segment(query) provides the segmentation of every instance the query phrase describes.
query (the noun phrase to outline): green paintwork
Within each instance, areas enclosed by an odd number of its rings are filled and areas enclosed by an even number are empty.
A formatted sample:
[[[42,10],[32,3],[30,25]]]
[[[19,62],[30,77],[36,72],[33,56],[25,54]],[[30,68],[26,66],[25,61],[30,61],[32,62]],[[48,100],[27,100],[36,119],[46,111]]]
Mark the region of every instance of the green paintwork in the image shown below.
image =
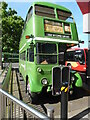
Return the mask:
[[[52,41],[49,42],[52,43],[56,44],[57,48],[57,64],[52,64],[42,65],[37,64],[36,59],[36,43],[38,42],[45,43],[45,41],[35,40],[33,40],[34,46],[34,62],[31,62],[27,61],[27,49],[30,48],[30,42],[26,42],[29,40],[24,37],[27,35],[31,35],[31,34],[35,36],[33,37],[40,37],[47,38],[44,34],[45,34],[44,31],[44,19],[45,19],[61,22],[63,23],[63,29],[64,27],[64,23],[69,23],[62,20],[59,20],[56,14],[56,18],[52,18],[39,16],[35,15],[35,13],[33,9],[33,13],[33,14],[24,27],[23,33],[22,33],[19,49],[19,70],[23,77],[26,82],[26,76],[28,76],[28,79],[30,84],[30,88],[31,92],[41,92],[43,87],[44,87],[41,82],[42,79],[45,78],[48,80],[48,85],[47,85],[49,92],[50,90],[50,88],[52,84],[52,67],[57,66],[59,66],[59,62],[58,47],[59,42],[56,42],[52,40]],[[63,41],[62,45],[63,44],[65,43],[64,40],[74,41],[78,41],[78,36],[77,32],[76,25],[75,23],[71,23],[69,22],[71,29],[71,39],[67,38],[68,39],[64,38],[54,38],[58,40],[61,40],[59,39],[63,40]],[[34,2],[32,6],[33,6],[34,9],[34,7],[35,4],[39,4],[44,5],[49,7],[53,7],[55,10],[56,12],[56,8],[63,10],[67,12],[68,12],[72,13],[71,12],[70,10],[64,7],[54,4],[46,2]],[[21,60],[20,57],[20,52],[21,54],[24,50],[25,52],[25,60]],[[37,69],[38,67],[42,69],[42,72],[41,73],[37,72]],[[77,82],[77,84],[75,85],[77,85],[81,82]],[[53,37],[48,37],[48,38],[52,38],[53,40]],[[65,32],[64,33],[66,36]],[[70,44],[69,42],[68,44]]]
[[[79,73],[75,71],[71,71],[71,72],[73,75],[75,79],[74,86],[78,87],[82,87],[82,79]],[[71,86],[72,86],[72,85],[71,84]]]
[[[77,72],[76,71],[75,75],[77,78],[75,85],[77,87],[82,87],[82,79],[79,73]]]
[[[73,39],[78,40],[78,34],[76,28],[76,24],[72,23],[74,24],[71,24],[72,32],[72,39],[75,40]]]

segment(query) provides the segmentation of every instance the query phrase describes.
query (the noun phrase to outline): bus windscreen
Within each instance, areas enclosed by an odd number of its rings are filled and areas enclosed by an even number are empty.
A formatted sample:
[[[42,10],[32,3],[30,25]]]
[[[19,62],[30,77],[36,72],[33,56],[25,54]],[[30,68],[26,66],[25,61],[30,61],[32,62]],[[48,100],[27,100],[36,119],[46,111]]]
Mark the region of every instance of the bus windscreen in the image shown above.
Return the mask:
[[[65,56],[67,62],[68,61],[72,61],[79,62],[81,64],[85,64],[85,62],[84,51],[82,50],[78,50],[74,51],[68,51]]]
[[[56,64],[57,62],[57,49],[56,44],[44,43],[37,43],[36,52],[37,60],[37,64]]]

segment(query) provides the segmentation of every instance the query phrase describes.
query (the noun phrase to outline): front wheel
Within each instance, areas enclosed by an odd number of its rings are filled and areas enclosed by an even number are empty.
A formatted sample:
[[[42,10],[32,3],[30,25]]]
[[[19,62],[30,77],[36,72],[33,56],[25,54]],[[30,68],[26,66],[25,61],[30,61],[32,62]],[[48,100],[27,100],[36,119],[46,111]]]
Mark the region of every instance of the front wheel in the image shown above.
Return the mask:
[[[26,92],[30,97],[30,102],[32,103],[36,103],[38,99],[38,97],[37,93],[31,92],[30,87],[29,81],[27,79],[26,82]]]

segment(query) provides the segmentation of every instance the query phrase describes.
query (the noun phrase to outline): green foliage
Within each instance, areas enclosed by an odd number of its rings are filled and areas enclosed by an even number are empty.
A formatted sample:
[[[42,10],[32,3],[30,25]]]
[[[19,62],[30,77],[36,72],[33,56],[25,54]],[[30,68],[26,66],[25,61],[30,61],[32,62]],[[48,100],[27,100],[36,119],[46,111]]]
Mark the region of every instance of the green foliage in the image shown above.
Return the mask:
[[[4,2],[2,2],[2,44],[3,52],[12,52],[17,53],[19,50],[19,44],[21,33],[22,33],[22,29],[24,24],[24,20],[19,16],[18,16],[16,11],[10,8],[7,10],[8,4],[7,4]]]

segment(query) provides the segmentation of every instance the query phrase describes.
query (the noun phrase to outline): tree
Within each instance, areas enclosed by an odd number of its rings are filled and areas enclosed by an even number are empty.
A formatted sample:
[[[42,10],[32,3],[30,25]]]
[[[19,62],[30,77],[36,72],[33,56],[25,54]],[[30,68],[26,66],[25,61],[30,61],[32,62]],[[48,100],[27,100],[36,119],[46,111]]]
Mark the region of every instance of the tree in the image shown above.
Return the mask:
[[[2,26],[1,28],[2,24],[1,15],[1,11],[2,5],[0,1],[0,70],[2,67]]]
[[[18,16],[16,11],[10,8],[7,10],[8,4],[4,2],[2,2],[2,51],[5,52],[12,52],[17,53],[19,50],[19,44],[20,38],[22,31],[23,26],[24,24],[24,20],[19,16]]]

